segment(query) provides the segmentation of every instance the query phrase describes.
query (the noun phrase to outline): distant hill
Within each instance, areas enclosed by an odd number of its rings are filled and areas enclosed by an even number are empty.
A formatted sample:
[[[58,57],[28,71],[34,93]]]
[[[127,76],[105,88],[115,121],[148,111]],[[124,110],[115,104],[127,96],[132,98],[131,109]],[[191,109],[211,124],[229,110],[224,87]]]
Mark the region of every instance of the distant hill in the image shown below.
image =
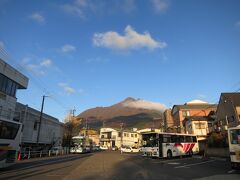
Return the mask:
[[[139,99],[135,99],[130,97],[123,101],[108,107],[98,107],[86,110],[77,116],[83,119],[82,121],[83,127],[87,123],[90,128],[98,129],[104,125],[106,127],[120,128],[122,122],[125,128],[129,128],[135,127],[139,128],[156,127],[156,128],[160,126],[160,121],[162,118],[162,114],[166,107],[159,103],[151,102]]]

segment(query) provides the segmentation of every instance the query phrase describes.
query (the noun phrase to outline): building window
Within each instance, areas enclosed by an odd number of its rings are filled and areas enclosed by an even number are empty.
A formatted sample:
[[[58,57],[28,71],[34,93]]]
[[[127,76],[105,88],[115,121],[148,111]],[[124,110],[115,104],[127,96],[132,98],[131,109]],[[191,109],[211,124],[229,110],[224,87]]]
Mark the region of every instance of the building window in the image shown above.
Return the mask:
[[[121,132],[118,132],[118,137],[121,137]]]
[[[126,133],[127,137],[129,137],[129,133]]]
[[[185,117],[190,116],[190,112],[188,111],[182,111],[183,117]]]
[[[205,128],[205,123],[195,123],[195,128],[198,129],[205,129],[206,127]]]
[[[35,121],[34,126],[34,130],[37,130],[37,123],[38,125],[37,121]]]
[[[17,83],[7,77],[2,74],[0,74],[0,91],[4,92],[3,93],[13,97],[15,97],[16,93],[16,90],[18,87]]]
[[[131,134],[132,139],[134,136],[134,134]]]
[[[127,133],[124,133],[124,137],[128,136],[127,135]]]
[[[137,138],[137,134],[135,134],[135,138]]]

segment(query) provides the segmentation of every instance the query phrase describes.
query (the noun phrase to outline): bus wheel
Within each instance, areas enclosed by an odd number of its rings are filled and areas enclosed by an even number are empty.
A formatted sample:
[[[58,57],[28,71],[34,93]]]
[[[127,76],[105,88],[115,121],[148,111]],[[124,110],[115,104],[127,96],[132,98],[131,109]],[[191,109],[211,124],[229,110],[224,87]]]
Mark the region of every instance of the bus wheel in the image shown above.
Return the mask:
[[[167,153],[167,158],[172,158],[172,154],[171,150],[168,150]]]

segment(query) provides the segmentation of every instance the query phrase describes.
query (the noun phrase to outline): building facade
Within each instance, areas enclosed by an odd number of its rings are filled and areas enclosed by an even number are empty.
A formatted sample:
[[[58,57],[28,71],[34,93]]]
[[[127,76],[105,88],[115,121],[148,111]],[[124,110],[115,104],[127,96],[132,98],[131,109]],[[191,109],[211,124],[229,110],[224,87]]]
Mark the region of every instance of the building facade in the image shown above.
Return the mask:
[[[174,123],[173,118],[171,114],[171,109],[166,109],[163,114],[164,120],[164,130],[165,132],[170,128],[174,126]]]
[[[100,146],[103,146],[108,148],[109,149],[113,148],[111,147],[116,147],[120,148],[122,146],[127,146],[138,147],[140,144],[140,136],[136,129],[132,130],[133,131],[125,130],[119,130],[111,128],[101,128],[100,131]]]
[[[199,141],[202,140],[206,140],[207,137],[209,133],[210,133],[214,130],[212,129],[213,125],[213,121],[212,121],[206,116],[189,116],[191,117],[186,117],[183,122],[184,128],[184,133],[188,134],[192,134],[196,135]]]
[[[216,113],[216,119],[215,123],[219,131],[220,130],[227,130],[228,127],[235,127],[239,125],[240,125],[240,93],[221,93],[220,99],[219,102]]]
[[[217,105],[215,104],[210,104],[206,102],[198,100],[195,100],[188,102],[183,105],[175,105],[173,106],[171,114],[172,114],[174,126],[175,127],[177,132],[185,133],[184,132],[184,130],[183,125],[184,127],[183,121],[186,117],[197,116],[202,117],[206,117],[211,113],[216,111],[217,107]]]
[[[59,122],[59,120],[49,115],[43,113],[42,117],[41,128],[40,127],[40,111],[37,110],[20,103],[17,103],[16,108],[15,119],[22,123],[23,124],[22,139],[22,145],[21,143],[22,148],[29,147],[33,149],[49,149],[55,146],[61,146],[63,137],[63,123]]]
[[[28,78],[11,66],[1,59],[0,60],[0,118],[3,118],[10,121],[14,120],[14,116],[15,108],[17,100],[16,95],[17,90],[22,89],[26,89],[28,85]]]

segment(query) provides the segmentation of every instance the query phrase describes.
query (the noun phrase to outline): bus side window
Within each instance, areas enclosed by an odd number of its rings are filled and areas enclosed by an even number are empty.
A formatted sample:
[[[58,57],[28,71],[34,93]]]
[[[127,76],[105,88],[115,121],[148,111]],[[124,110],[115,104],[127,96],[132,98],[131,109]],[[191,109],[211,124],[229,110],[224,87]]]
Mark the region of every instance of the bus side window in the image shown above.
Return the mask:
[[[181,142],[185,142],[184,136],[180,135],[179,138],[180,143]]]
[[[178,141],[178,137],[176,135],[172,135],[171,138],[171,142],[173,143],[177,143]]]
[[[185,136],[185,141],[188,142],[193,142],[192,136]]]
[[[196,136],[192,136],[193,142],[197,142],[197,140]]]

